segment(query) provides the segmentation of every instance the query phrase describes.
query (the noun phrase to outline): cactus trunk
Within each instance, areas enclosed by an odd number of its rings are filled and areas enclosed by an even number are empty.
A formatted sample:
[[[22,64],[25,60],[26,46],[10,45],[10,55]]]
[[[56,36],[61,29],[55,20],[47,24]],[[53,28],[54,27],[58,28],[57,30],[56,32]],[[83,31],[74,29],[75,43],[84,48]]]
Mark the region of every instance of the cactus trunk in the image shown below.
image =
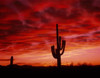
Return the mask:
[[[10,62],[10,66],[13,66],[13,56],[11,56]]]
[[[57,45],[57,57],[58,55],[57,60],[57,65],[60,69],[61,65],[61,61],[60,52],[59,39],[58,28],[58,24],[56,24],[56,33]]]
[[[58,68],[61,68],[61,57],[59,52],[57,60],[57,64]]]
[[[58,68],[61,68],[61,56],[64,52],[65,48],[65,45],[66,41],[64,40],[62,40],[62,46],[61,43],[61,37],[59,36],[58,29],[58,24],[56,24],[56,34],[57,44],[57,48],[56,50],[54,46],[51,46],[51,49],[53,57],[57,59],[57,64]],[[60,50],[62,50],[62,53],[60,53]]]

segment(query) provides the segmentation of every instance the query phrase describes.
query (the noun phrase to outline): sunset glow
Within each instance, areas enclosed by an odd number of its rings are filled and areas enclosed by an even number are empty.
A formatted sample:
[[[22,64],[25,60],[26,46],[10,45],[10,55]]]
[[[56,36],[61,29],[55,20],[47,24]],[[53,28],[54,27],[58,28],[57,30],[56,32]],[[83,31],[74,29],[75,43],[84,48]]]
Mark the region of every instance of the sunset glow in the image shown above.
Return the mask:
[[[52,45],[56,45],[56,24],[60,25],[59,26],[59,35],[62,36],[62,39],[66,40],[66,44],[65,53],[61,56],[62,60],[62,65],[68,65],[72,63],[72,61],[74,65],[85,63],[95,65],[100,65],[100,0],[0,0],[0,65],[7,65],[9,64],[9,60],[11,56],[14,56],[14,64],[23,65],[42,66],[54,66],[56,65],[56,61],[57,60],[52,57],[51,48]]]

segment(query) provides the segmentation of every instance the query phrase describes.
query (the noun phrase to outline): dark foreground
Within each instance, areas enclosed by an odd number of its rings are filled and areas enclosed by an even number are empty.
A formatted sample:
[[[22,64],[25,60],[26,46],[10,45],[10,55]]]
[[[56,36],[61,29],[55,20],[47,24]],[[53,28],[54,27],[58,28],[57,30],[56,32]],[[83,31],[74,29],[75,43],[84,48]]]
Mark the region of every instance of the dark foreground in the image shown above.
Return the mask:
[[[61,67],[63,68],[59,69],[56,67],[37,67],[27,66],[23,66],[13,65],[15,66],[10,67],[12,66],[0,66],[0,75],[11,77],[15,78],[17,76],[20,78],[21,75],[23,78],[27,76],[30,76],[27,78],[33,77],[34,78],[34,76],[40,77],[45,76],[49,76],[47,78],[51,76],[55,77],[64,76],[69,77],[74,76],[72,77],[80,76],[80,78],[84,76],[87,76],[85,77],[89,76],[90,77],[95,76],[95,78],[100,77],[100,66],[63,66]]]

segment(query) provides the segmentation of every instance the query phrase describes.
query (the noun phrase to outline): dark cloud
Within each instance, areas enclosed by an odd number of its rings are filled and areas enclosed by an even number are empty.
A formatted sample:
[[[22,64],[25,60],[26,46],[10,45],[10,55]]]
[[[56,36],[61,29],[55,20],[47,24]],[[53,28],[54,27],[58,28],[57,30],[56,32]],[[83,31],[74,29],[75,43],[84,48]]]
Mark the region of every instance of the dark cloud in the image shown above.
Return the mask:
[[[41,13],[43,12],[35,11],[37,12],[33,12],[31,13],[33,18],[39,19],[42,23],[49,23],[50,21],[50,19],[46,17],[45,12]]]
[[[100,34],[100,31],[98,31],[93,34]]]
[[[76,40],[78,42],[87,42],[88,40],[88,36],[79,36],[81,37],[77,37]]]
[[[61,29],[58,31],[62,33],[69,32],[71,31],[67,29],[66,29]]]
[[[8,17],[8,13],[0,12],[0,19],[2,19]]]
[[[31,9],[29,6],[25,5],[24,4],[20,2],[20,0],[17,1],[18,0],[13,1],[13,6],[14,4],[16,8],[20,11],[24,11],[28,9]]]
[[[100,31],[98,31],[93,34],[93,35],[95,38],[100,39]]]
[[[22,25],[22,22],[19,20],[8,20],[8,23],[14,25]]]
[[[70,19],[74,19],[78,21],[81,20],[78,18],[81,18],[82,14],[82,12],[78,11],[80,10],[75,9],[74,10],[73,9],[71,13],[68,17],[69,21]]]
[[[89,8],[93,5],[94,1],[95,0],[80,0],[80,2],[81,6],[85,8]]]
[[[35,21],[27,19],[28,20],[23,20],[28,24],[34,24],[35,22]]]
[[[10,59],[0,59],[0,61],[10,61]]]
[[[95,0],[80,0],[81,7],[85,9],[89,12],[100,12],[100,7],[96,6],[94,6],[94,4]]]
[[[96,14],[95,16],[97,21],[100,22],[100,14]]]
[[[44,14],[42,12],[36,11],[37,12],[32,12],[31,15],[36,18],[41,18]]]
[[[3,19],[5,19],[12,15],[14,15],[14,12],[11,10],[6,6],[7,7],[2,7],[0,11],[0,20]]]
[[[81,13],[83,12],[75,8],[72,8],[72,9],[69,14],[69,9],[67,8],[57,8],[53,7],[49,7],[44,11],[47,13],[51,16],[59,19],[60,20],[64,20],[68,21],[71,20],[69,21],[77,20],[75,21],[80,21],[83,14]]]
[[[64,18],[62,19],[67,18],[67,12],[66,8],[60,8],[62,9],[58,8],[58,9],[54,7],[49,7],[44,11],[54,17],[62,18]]]
[[[27,20],[25,22],[26,24],[25,25],[19,20],[10,20],[5,24],[1,24],[1,26],[8,26],[6,27],[10,26],[11,27],[7,30],[4,30],[0,33],[4,32],[7,33],[8,36],[13,35],[17,35],[22,32],[26,32],[28,30],[32,28],[33,27],[27,26],[29,25],[26,25],[30,23],[31,25],[31,21]],[[7,23],[8,23],[8,24],[7,25]]]
[[[45,17],[42,17],[41,20],[42,23],[46,23],[45,24],[50,22],[51,20]]]

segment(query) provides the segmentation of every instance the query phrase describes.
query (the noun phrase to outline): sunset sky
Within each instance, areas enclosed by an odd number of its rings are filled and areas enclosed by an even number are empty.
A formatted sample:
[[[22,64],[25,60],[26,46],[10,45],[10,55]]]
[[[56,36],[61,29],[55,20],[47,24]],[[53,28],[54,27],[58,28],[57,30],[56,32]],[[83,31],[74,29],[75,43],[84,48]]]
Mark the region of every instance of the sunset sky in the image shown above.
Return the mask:
[[[8,59],[9,60],[11,56],[14,56],[14,64],[23,65],[44,66],[55,66],[56,64],[56,59],[53,58],[51,51],[51,46],[54,45],[56,46],[56,24],[59,24],[59,35],[62,36],[62,39],[66,40],[66,46],[64,54],[61,56],[62,60],[62,65],[68,65],[72,63],[73,61],[73,64],[84,63],[95,65],[100,65],[100,0],[0,0],[0,65],[8,65],[9,63]]]

